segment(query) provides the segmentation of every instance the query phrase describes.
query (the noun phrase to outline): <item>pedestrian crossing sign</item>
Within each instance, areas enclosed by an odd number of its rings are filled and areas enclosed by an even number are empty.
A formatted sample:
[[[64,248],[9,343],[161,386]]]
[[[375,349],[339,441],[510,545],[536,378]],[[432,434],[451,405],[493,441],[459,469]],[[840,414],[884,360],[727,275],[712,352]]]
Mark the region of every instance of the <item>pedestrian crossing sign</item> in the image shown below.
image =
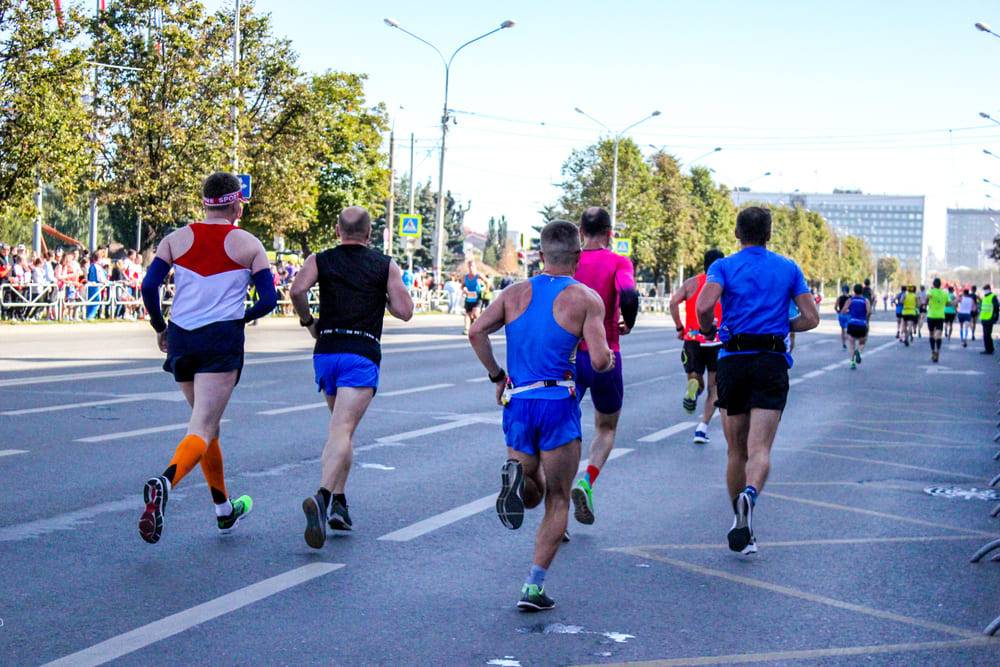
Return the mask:
[[[632,255],[632,240],[629,238],[615,238],[613,241],[613,251],[617,254],[628,257]]]
[[[404,237],[417,238],[421,236],[422,216],[418,214],[401,214],[399,217],[399,236]]]

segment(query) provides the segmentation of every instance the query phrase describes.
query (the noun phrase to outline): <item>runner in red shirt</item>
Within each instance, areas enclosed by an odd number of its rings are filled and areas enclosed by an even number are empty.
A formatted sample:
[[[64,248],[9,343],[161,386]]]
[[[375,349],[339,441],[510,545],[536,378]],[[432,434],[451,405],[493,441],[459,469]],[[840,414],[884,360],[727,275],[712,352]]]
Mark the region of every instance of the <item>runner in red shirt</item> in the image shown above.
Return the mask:
[[[701,333],[695,306],[706,280],[706,273],[703,272],[686,280],[670,299],[670,309],[679,339],[684,341],[681,359],[688,378],[686,393],[681,403],[687,412],[693,414],[697,407],[697,398],[706,388],[705,375],[707,370],[707,393],[702,420],[696,428],[693,440],[697,445],[709,443],[708,427],[715,410],[717,357],[720,344],[718,340],[707,340]],[[706,272],[712,263],[725,255],[717,249],[710,249],[705,253],[703,266]],[[721,305],[717,303],[715,307],[716,326],[721,325],[722,319]],[[681,323],[679,309],[681,302],[685,303],[686,314],[685,323]]]

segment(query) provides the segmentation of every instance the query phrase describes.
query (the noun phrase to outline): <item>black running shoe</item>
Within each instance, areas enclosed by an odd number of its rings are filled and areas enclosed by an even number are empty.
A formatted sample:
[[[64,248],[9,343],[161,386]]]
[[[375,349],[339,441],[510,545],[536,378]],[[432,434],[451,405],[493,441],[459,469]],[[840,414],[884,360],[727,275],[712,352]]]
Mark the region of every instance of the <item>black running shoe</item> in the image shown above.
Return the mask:
[[[508,459],[503,466],[501,472],[501,481],[502,487],[496,502],[497,515],[505,527],[513,530],[517,529],[522,525],[524,516],[523,489],[524,482],[523,475],[523,469],[520,463],[513,459]]]
[[[536,612],[549,610],[555,608],[555,602],[545,594],[544,589],[534,584],[524,584],[521,597],[517,604],[518,609],[527,612]]]
[[[568,530],[565,530],[562,539],[562,543],[569,543],[571,540],[570,534],[569,534]]]
[[[322,494],[318,493],[305,499],[301,505],[306,518],[307,523],[304,535],[307,545],[317,550],[324,546],[326,538],[327,509]]]
[[[736,513],[732,527],[727,536],[730,549],[735,552],[746,554],[756,553],[757,549],[752,529],[752,503],[747,493],[740,493],[736,500]]]
[[[169,492],[169,481],[164,476],[159,476],[148,479],[144,486],[143,494],[146,505],[145,510],[140,518],[138,526],[140,535],[143,540],[151,544],[157,543],[161,537],[163,526],[163,513],[167,503]]]
[[[336,500],[332,500],[330,505],[328,526],[333,530],[346,531],[351,531],[353,525],[349,514],[347,505]]]

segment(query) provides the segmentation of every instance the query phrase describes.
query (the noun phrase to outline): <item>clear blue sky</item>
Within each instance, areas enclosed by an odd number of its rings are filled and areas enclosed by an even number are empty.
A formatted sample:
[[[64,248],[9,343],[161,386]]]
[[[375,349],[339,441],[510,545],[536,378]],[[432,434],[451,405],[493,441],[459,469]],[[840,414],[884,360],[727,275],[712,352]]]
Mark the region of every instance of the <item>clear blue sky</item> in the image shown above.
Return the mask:
[[[416,178],[436,177],[437,124],[442,100],[443,67],[432,50],[382,22],[387,15],[446,51],[510,18],[518,24],[462,51],[453,65],[450,108],[525,122],[462,114],[450,135],[445,185],[473,204],[467,221],[481,228],[490,215],[506,214],[516,228],[538,223],[537,208],[557,197],[560,166],[571,150],[594,141],[603,131],[572,111],[578,105],[613,128],[621,128],[656,108],[663,114],[630,134],[641,145],[665,145],[683,161],[722,145],[723,151],[704,160],[722,182],[738,186],[769,170],[775,175],[753,183],[760,190],[828,191],[835,187],[927,196],[928,244],[942,255],[946,206],[984,206],[988,192],[1000,199],[1000,190],[981,182],[984,176],[1000,182],[1000,160],[982,154],[983,147],[1000,153],[1000,128],[976,116],[980,110],[1000,115],[1000,89],[996,89],[1000,41],[972,28],[980,20],[1000,27],[1000,5],[983,1],[775,2],[587,2],[514,0],[506,3],[412,2],[322,2],[318,0],[257,0],[257,10],[271,12],[277,33],[291,38],[307,70],[336,69],[368,73],[368,99],[385,103],[396,119],[398,166],[408,168],[407,135],[417,136]],[[210,7],[231,5],[233,0],[207,0]]]

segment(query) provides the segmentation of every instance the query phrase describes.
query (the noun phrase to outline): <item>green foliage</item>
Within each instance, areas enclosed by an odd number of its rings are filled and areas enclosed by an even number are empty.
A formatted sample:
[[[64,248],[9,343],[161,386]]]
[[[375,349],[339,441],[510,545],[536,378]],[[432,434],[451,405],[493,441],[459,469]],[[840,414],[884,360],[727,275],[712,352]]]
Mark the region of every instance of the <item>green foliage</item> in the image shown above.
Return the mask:
[[[423,216],[422,233],[413,255],[414,265],[428,268],[432,267],[435,247],[433,231],[437,205],[437,190],[433,188],[429,181],[415,184],[414,193],[414,212]],[[450,191],[445,191],[444,227],[445,231],[444,271],[448,271],[461,262],[464,237],[463,227],[464,217],[470,206],[460,207]],[[397,181],[395,191],[395,214],[409,212],[409,179],[404,176]],[[394,224],[394,256],[398,263],[405,265],[407,244],[398,234],[398,217]],[[382,240],[386,221],[383,212],[377,219],[373,217],[373,246],[383,249]]]
[[[52,4],[50,0],[0,0],[0,157],[0,233],[2,237],[23,239],[25,227],[29,230],[34,213],[33,197],[40,179],[70,190],[78,188],[90,165],[87,149],[91,123],[83,100],[85,79],[84,52],[73,45],[78,32],[72,23],[60,31],[52,20]]]

